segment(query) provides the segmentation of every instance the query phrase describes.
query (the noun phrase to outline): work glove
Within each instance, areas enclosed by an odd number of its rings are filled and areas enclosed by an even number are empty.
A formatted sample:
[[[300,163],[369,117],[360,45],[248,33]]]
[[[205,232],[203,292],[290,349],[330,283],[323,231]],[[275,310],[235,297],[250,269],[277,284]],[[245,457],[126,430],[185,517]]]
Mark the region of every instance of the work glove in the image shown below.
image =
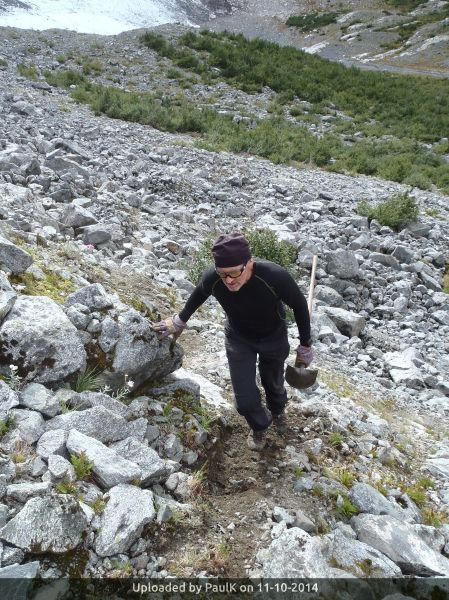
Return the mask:
[[[161,340],[173,334],[173,342],[176,341],[186,327],[186,323],[181,320],[177,314],[175,314],[171,317],[156,323],[152,324],[153,330],[157,332],[159,340]]]
[[[307,346],[299,345],[296,349],[297,356],[295,366],[307,366],[313,361],[314,355],[314,351],[312,346]]]

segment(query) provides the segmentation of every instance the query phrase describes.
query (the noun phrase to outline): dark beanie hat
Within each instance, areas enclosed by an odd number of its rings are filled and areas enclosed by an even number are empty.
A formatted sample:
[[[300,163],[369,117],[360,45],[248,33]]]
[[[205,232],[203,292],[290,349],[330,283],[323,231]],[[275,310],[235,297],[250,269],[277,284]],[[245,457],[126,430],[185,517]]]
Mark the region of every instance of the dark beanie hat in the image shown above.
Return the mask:
[[[245,263],[251,258],[251,254],[248,243],[244,236],[240,233],[233,233],[229,234],[221,235],[215,242],[212,249],[212,253],[214,258],[215,266],[219,268],[224,268],[236,266]]]

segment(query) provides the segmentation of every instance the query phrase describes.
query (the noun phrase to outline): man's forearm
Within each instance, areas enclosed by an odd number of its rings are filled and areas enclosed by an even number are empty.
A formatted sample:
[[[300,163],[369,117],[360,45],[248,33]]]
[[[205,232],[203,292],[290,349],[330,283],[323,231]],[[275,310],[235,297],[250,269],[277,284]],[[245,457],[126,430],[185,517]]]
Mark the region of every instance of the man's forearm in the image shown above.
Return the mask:
[[[208,296],[204,293],[199,284],[192,293],[186,302],[185,306],[181,311],[178,316],[183,322],[187,322],[194,312],[207,300]]]

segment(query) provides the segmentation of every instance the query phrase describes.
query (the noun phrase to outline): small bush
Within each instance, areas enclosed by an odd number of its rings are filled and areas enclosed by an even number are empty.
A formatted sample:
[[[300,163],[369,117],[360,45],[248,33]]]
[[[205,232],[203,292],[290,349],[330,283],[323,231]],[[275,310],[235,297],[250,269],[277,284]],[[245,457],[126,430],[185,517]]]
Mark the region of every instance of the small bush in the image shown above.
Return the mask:
[[[345,486],[349,488],[351,487],[353,483],[356,479],[356,475],[353,472],[346,468],[340,468],[337,473],[337,479]]]
[[[370,205],[367,201],[363,201],[358,204],[357,210],[360,215],[368,217],[368,219],[375,219],[382,225],[388,226],[398,232],[409,224],[417,221],[419,210],[415,199],[406,192],[404,193],[395,195],[385,202],[381,202],[374,206]]]
[[[8,64],[6,60],[0,58],[0,67],[6,67]]]
[[[329,436],[329,442],[332,446],[337,447],[341,446],[344,440],[343,435],[338,432],[332,432]]]
[[[93,465],[93,462],[89,460],[84,452],[81,452],[79,456],[72,454],[70,456],[70,460],[74,468],[77,478],[78,479],[83,480],[89,477],[91,473]]]
[[[38,72],[37,68],[33,65],[27,65],[23,63],[19,63],[17,66],[17,70],[19,74],[20,75],[27,78],[32,80],[36,80],[38,76]]]
[[[78,375],[75,383],[73,387],[74,391],[78,393],[89,391],[95,391],[100,389],[102,384],[101,373],[97,367],[87,369],[83,372]]]
[[[15,417],[11,415],[6,418],[6,420],[0,420],[0,439],[7,433],[8,433],[13,426],[15,422]]]
[[[88,75],[92,74],[98,75],[104,71],[104,67],[101,61],[97,60],[85,59],[82,64],[83,75]]]
[[[336,505],[335,509],[338,514],[348,519],[359,512],[357,508],[347,497],[343,497],[342,503]]]
[[[80,85],[84,83],[87,83],[85,77],[78,71],[68,70],[63,71],[45,71],[44,74],[46,81],[51,85],[57,87],[61,87],[68,88],[72,85]]]
[[[314,13],[306,15],[296,16],[292,16],[288,18],[286,25],[296,27],[305,32],[309,31],[335,23],[339,14],[334,12],[329,12],[327,13]]]
[[[427,507],[422,510],[423,523],[436,528],[440,528],[443,524],[447,523],[448,519],[447,514],[441,511],[439,511],[431,507]]]
[[[253,256],[273,262],[289,270],[295,264],[297,253],[296,249],[294,245],[285,241],[280,241],[277,237],[276,233],[269,229],[260,229],[256,230],[244,230],[243,232],[249,244]]]
[[[96,515],[98,515],[102,514],[106,506],[106,503],[100,495],[96,497],[94,501],[90,502],[89,505],[94,511]]]
[[[286,268],[287,270],[292,271],[296,258],[296,247],[287,242],[278,240],[277,236],[273,231],[268,229],[248,230],[244,229],[243,233],[248,241],[251,251],[252,256],[256,258],[268,260]],[[189,278],[195,285],[199,282],[204,271],[213,264],[212,249],[215,240],[219,234],[215,233],[207,237],[203,242],[201,246],[195,254],[193,263],[188,272]]]
[[[443,291],[448,294],[449,294],[449,263],[446,264],[445,273],[443,279]]]
[[[78,497],[79,493],[78,487],[77,487],[76,483],[67,479],[57,484],[56,484],[55,488],[58,493],[63,494],[70,494],[76,496],[74,497]]]

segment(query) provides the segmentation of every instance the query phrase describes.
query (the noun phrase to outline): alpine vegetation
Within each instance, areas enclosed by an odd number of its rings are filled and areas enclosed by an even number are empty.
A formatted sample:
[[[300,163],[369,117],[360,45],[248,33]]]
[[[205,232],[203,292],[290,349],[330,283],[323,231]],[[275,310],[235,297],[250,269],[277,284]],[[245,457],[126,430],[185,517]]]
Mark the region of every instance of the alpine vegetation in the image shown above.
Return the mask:
[[[175,25],[156,31],[149,48],[136,31],[104,38],[54,30],[39,32],[2,28],[0,179],[0,575],[5,578],[39,579],[42,594],[53,595],[54,578],[109,582],[136,577],[172,582],[174,578],[313,578],[331,581],[321,597],[332,600],[339,581],[364,587],[368,578],[391,580],[390,595],[406,594],[412,573],[431,596],[449,573],[449,449],[447,425],[449,389],[448,201],[446,115],[436,116],[446,97],[447,82],[422,79],[416,87],[401,76],[356,72],[261,40],[195,31]],[[223,294],[239,281],[242,287],[232,293],[237,305],[262,262],[308,296],[315,256],[316,262],[308,356],[319,375],[312,387],[300,390],[286,385],[287,404],[282,424],[270,417],[259,452],[247,446],[248,423],[234,408],[234,378],[228,366],[227,323],[218,297],[195,287],[207,270]],[[234,264],[217,264],[211,250],[219,235],[245,234],[256,271],[250,272],[247,247]],[[285,317],[283,302],[260,280],[285,333],[285,364],[294,365],[299,332],[295,322]],[[186,324],[176,319],[193,293],[203,301]],[[269,400],[263,365],[259,384],[261,406]],[[300,83],[312,73],[321,81],[314,92]],[[250,318],[261,308],[262,296],[250,306]],[[37,73],[17,68],[23,61]]]

